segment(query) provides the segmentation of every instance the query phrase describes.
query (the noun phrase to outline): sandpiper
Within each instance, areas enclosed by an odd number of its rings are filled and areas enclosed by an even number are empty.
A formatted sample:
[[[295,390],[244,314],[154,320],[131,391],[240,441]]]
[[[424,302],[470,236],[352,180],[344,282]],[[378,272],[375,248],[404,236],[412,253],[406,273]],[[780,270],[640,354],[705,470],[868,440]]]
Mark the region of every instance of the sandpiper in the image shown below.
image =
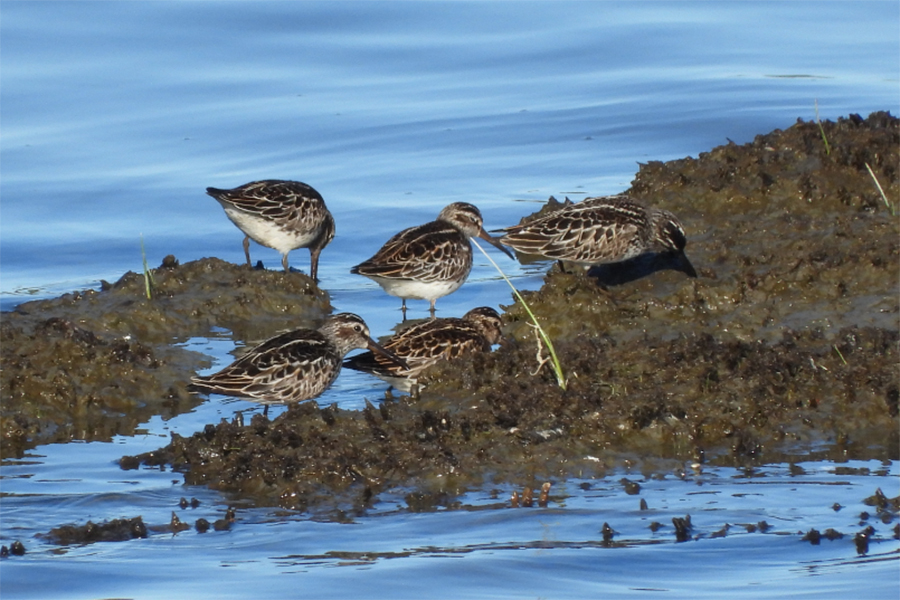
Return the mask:
[[[686,238],[684,230],[678,219],[668,211],[646,207],[625,195],[589,198],[579,203],[569,205],[527,223],[503,229],[500,242],[524,254],[534,255],[576,263],[586,268],[595,265],[621,262],[649,252],[671,253],[675,255],[680,269],[691,277],[697,277],[696,271],[684,253]]]
[[[367,348],[386,357],[388,362],[403,367],[409,366],[370,338],[369,329],[360,317],[351,313],[341,313],[329,317],[318,330],[299,329],[277,335],[263,342],[220,371],[209,376],[196,376],[190,379],[196,390],[250,399],[265,405],[265,415],[270,404],[284,404],[317,398],[335,381],[341,369],[343,359],[349,351],[359,348]]]
[[[405,361],[408,366],[403,367],[381,355],[371,352],[365,352],[348,358],[343,366],[372,374],[382,379],[398,390],[409,392],[421,372],[431,365],[477,351],[489,351],[492,345],[498,343],[501,337],[501,317],[492,307],[479,307],[469,311],[461,318],[442,318],[427,320],[401,330],[383,343],[384,349]]]
[[[364,275],[374,280],[390,295],[401,298],[404,318],[406,311],[406,299],[422,299],[430,301],[430,313],[434,316],[436,299],[456,291],[466,280],[471,270],[473,261],[471,244],[469,238],[477,236],[487,241],[513,258],[512,254],[483,229],[483,220],[480,212],[472,203],[456,202],[445,207],[435,221],[404,230],[392,237],[374,256],[351,269],[351,273]]]
[[[309,248],[311,261],[310,276],[317,281],[318,258],[323,248],[333,239],[335,232],[335,223],[321,196],[315,189],[301,182],[278,180],[261,180],[228,190],[209,187],[205,191],[222,205],[228,218],[246,235],[243,243],[247,264],[251,265],[249,250],[249,239],[253,240],[262,245],[281,252],[283,269],[288,272],[288,252],[301,247]]]

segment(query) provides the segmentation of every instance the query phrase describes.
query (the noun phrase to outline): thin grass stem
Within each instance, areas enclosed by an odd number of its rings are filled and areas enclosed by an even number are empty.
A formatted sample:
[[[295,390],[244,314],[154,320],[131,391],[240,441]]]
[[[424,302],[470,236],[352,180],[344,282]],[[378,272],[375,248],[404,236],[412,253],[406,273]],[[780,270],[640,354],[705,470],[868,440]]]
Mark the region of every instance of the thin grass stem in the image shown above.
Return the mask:
[[[820,133],[824,143],[826,151],[826,155],[830,155],[830,146],[828,141],[822,124],[819,117],[819,113],[817,99],[815,101],[815,109],[816,121],[819,128]]]
[[[497,270],[510,287],[518,300],[522,305],[533,323],[541,340],[546,347],[550,355],[552,367],[558,384],[561,389],[565,390],[567,386],[567,382],[560,362],[550,339],[539,323],[528,305],[511,281],[498,265],[486,252],[476,240],[472,239],[472,241],[475,245],[485,256]]]
[[[145,285],[145,292],[148,300],[152,300],[152,288],[155,284],[153,277],[148,265],[146,255],[143,238],[141,233],[140,239],[143,264],[143,273]]]
[[[868,163],[864,163],[877,188],[882,198],[885,205],[893,217],[896,214],[894,209],[888,200],[884,191],[881,185],[872,169]]]
[[[836,344],[832,346],[834,347],[833,348],[845,366],[848,365],[848,364],[840,350],[837,346]]]

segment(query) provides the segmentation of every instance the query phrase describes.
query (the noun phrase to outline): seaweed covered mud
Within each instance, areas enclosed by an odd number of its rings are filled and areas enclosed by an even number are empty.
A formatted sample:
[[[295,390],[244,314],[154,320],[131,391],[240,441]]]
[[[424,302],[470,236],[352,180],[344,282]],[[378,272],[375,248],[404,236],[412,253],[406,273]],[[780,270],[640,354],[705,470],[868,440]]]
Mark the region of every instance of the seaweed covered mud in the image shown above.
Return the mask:
[[[695,158],[642,165],[628,193],[649,205],[665,207],[679,215],[689,230],[688,254],[701,273],[698,279],[688,279],[656,257],[592,269],[587,277],[552,267],[541,290],[523,295],[555,343],[568,377],[568,390],[560,391],[545,369],[539,381],[521,377],[517,364],[535,364],[536,339],[521,304],[508,307],[506,329],[516,343],[466,369],[470,388],[478,390],[499,420],[521,432],[554,432],[592,448],[632,449],[636,455],[717,456],[722,460],[762,457],[773,460],[816,450],[826,457],[896,457],[898,452],[898,291],[900,228],[897,212],[900,137],[897,118],[878,112],[865,120],[855,115],[832,124],[803,123],[759,137],[747,145],[727,144]],[[447,390],[454,390],[454,374],[448,368],[431,373]],[[634,272],[653,275],[633,280]]]
[[[129,272],[113,285],[103,281],[100,289],[65,294],[59,298],[25,303],[2,315],[0,326],[0,355],[3,367],[0,371],[0,424],[2,456],[21,456],[24,450],[40,444],[78,440],[108,440],[115,435],[132,435],[139,424],[158,414],[167,419],[194,408],[203,399],[189,393],[186,386],[192,373],[211,364],[206,357],[177,345],[194,336],[212,336],[213,327],[226,329],[238,340],[258,340],[285,328],[313,325],[332,310],[328,297],[307,275],[249,269],[211,258],[180,265],[171,255],[146,275]]]
[[[898,458],[900,221],[896,213],[900,199],[900,122],[885,112],[864,118],[854,115],[829,123],[801,122],[742,145],[730,143],[693,158],[641,165],[628,195],[678,215],[688,232],[687,254],[700,275],[695,279],[669,267],[663,257],[651,256],[583,272],[567,272],[550,263],[543,287],[524,296],[555,345],[568,384],[561,389],[520,303],[511,304],[503,314],[505,341],[496,351],[434,366],[419,378],[426,385],[417,398],[402,396],[355,412],[309,403],[294,405],[273,420],[256,414],[247,424],[240,417],[215,424],[148,454],[121,459],[122,468],[167,464],[184,473],[185,481],[251,497],[258,503],[308,509],[364,510],[378,495],[400,494],[411,508],[448,502],[456,491],[475,485],[510,482],[538,487],[543,478],[598,474],[624,463],[706,462],[728,465],[822,458]],[[285,282],[251,281],[250,277],[287,277],[214,263],[218,282],[232,276],[246,282],[245,294],[261,294],[240,306],[253,308],[233,316],[230,298],[218,304],[199,287],[190,318],[173,316],[141,298],[140,275],[93,295],[99,299],[127,284],[139,288],[101,309],[102,317],[80,317],[78,304],[91,304],[74,298],[23,305],[14,318],[3,318],[3,396],[26,399],[25,379],[50,388],[55,380],[10,362],[8,337],[14,328],[32,344],[80,339],[66,322],[114,345],[106,336],[126,334],[114,315],[126,305],[137,304],[173,325],[163,333],[127,331],[129,341],[172,368],[157,372],[145,365],[98,379],[106,395],[128,397],[137,372],[153,381],[155,393],[191,401],[182,388],[198,361],[170,344],[215,325],[236,331],[285,312],[285,304],[262,296],[287,291]],[[307,316],[329,308],[309,281]],[[4,402],[4,423],[26,411]],[[102,396],[85,382],[83,394],[93,399]],[[188,291],[193,284],[187,273],[179,279]]]

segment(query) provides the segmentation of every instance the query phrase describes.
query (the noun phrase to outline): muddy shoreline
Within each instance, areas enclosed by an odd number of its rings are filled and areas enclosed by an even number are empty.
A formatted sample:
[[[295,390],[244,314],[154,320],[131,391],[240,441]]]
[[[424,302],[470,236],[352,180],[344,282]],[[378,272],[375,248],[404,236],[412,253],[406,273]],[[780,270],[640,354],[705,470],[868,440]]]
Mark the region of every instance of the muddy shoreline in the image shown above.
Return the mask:
[[[4,367],[0,373],[0,431],[2,435],[0,457],[19,456],[27,449],[42,444],[75,440],[107,441],[116,435],[131,435],[140,424],[157,414],[167,419],[187,411],[204,400],[186,391],[190,374],[211,364],[207,357],[176,346],[193,336],[209,336],[214,327],[230,330],[235,340],[261,340],[284,328],[313,325],[332,311],[328,295],[304,274],[250,269],[210,258],[181,265],[170,255],[152,272],[153,282],[148,300],[144,275],[130,272],[114,283],[102,282],[100,291],[88,290],[70,293],[57,298],[23,303],[0,317],[0,355]]]
[[[885,112],[864,118],[854,115],[821,125],[804,121],[741,145],[727,143],[695,158],[642,164],[628,193],[678,214],[688,231],[687,253],[701,277],[690,280],[655,257],[580,274],[550,267],[542,289],[524,295],[556,344],[569,384],[563,391],[548,368],[538,366],[535,336],[519,304],[502,307],[506,342],[495,352],[437,366],[426,375],[428,385],[417,400],[404,396],[355,412],[304,402],[270,421],[257,414],[248,423],[223,421],[143,456],[122,458],[123,469],[170,464],[191,484],[203,484],[266,504],[313,510],[364,510],[379,494],[403,492],[410,506],[444,502],[458,489],[501,481],[537,487],[547,478],[600,473],[626,463],[652,471],[698,461],[732,465],[814,459],[899,459],[900,219],[894,213],[900,203],[900,123]],[[223,327],[242,340],[260,339],[281,328],[313,325],[331,310],[327,294],[302,274],[254,270],[210,258],[183,265],[169,259],[154,272],[153,299],[146,299],[143,275],[130,273],[102,290],[27,303],[3,315],[0,330],[3,457],[18,456],[38,444],[126,435],[155,413],[173,417],[204,399],[187,393],[185,383],[206,359],[172,344]],[[869,167],[885,191],[888,207],[875,185]]]

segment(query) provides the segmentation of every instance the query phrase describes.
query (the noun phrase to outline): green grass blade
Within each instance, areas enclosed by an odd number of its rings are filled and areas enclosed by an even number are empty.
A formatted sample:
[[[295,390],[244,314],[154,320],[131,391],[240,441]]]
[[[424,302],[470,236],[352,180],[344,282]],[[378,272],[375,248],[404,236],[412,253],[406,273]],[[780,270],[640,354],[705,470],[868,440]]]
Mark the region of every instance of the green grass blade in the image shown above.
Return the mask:
[[[152,273],[149,268],[147,261],[142,233],[140,238],[142,258],[143,260],[143,271],[145,286],[145,292],[148,300],[152,300],[152,286],[156,285],[153,280]]]
[[[528,305],[524,299],[508,277],[491,257],[486,252],[476,240],[472,239],[472,241],[475,245],[485,256],[497,270],[510,287],[515,296],[525,309],[528,315],[532,321],[542,342],[546,346],[551,358],[551,362],[557,382],[561,389],[565,390],[567,386],[567,381],[551,340],[539,323]]]
[[[865,165],[877,188],[879,191],[885,205],[893,217],[896,214],[894,208],[889,202],[883,189],[875,174],[869,164],[865,162]]]
[[[830,155],[830,146],[828,141],[822,124],[819,117],[818,104],[816,99],[815,102],[815,109],[816,121],[819,128],[820,133],[824,143],[826,151],[826,155]]]
[[[834,350],[837,354],[845,366],[848,365],[848,364],[840,350],[836,344],[834,344],[833,347]]]

